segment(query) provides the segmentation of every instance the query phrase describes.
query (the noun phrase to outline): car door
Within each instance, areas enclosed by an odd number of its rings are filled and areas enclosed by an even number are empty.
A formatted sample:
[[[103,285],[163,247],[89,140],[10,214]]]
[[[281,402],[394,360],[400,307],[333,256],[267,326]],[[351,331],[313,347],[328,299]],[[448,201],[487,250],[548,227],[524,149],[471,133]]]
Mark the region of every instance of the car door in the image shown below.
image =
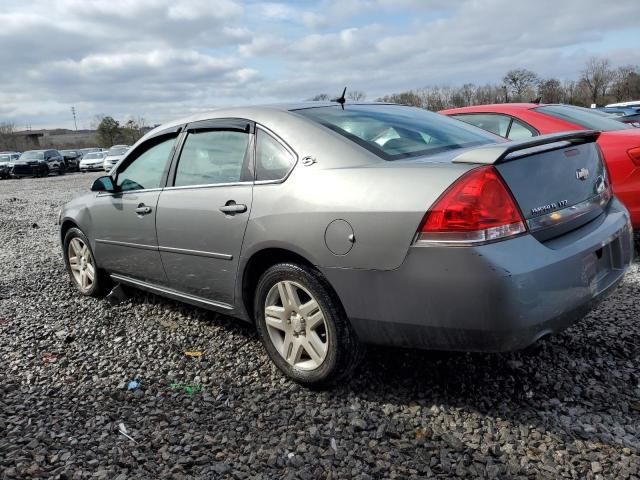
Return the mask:
[[[150,139],[137,147],[115,173],[115,181],[116,191],[112,193],[100,193],[91,211],[92,220],[95,232],[96,258],[101,267],[112,273],[119,274],[157,284],[166,285],[167,281],[159,254],[156,232],[156,207],[160,193],[166,181],[168,170],[175,146],[178,132],[169,132]]]
[[[253,153],[253,125],[247,121],[234,119],[205,121],[188,125],[179,157],[172,167],[169,185],[160,195],[157,214],[157,231],[160,253],[171,288],[189,294],[219,303],[223,308],[234,304],[234,288],[239,256],[252,202],[253,175],[252,171]]]

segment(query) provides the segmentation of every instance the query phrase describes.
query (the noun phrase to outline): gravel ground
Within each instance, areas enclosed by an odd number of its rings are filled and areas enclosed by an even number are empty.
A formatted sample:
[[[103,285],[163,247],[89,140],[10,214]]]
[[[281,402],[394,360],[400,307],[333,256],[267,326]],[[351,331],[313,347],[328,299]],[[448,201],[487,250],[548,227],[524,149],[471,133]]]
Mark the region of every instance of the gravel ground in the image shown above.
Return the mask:
[[[372,348],[358,375],[348,384],[327,392],[310,391],[284,379],[267,358],[252,328],[226,317],[134,290],[128,301],[112,307],[104,300],[84,298],[74,291],[64,271],[55,222],[59,206],[89,185],[98,174],[75,174],[62,177],[0,181],[0,474],[0,478],[265,478],[401,478],[444,477],[529,478],[640,478],[640,264],[636,262],[619,289],[578,325],[528,351],[501,355],[435,353]],[[127,382],[138,379],[140,388],[128,392]],[[200,358],[186,357],[184,351],[203,351]]]

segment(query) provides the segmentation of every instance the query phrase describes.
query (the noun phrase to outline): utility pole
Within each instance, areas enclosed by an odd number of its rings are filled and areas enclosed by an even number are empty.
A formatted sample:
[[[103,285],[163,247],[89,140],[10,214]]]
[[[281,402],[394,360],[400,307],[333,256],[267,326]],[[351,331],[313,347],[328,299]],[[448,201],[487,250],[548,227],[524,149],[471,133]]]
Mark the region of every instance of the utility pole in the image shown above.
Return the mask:
[[[71,107],[71,112],[73,117],[75,129],[75,131],[79,130],[77,129],[76,114],[76,110],[74,106]]]

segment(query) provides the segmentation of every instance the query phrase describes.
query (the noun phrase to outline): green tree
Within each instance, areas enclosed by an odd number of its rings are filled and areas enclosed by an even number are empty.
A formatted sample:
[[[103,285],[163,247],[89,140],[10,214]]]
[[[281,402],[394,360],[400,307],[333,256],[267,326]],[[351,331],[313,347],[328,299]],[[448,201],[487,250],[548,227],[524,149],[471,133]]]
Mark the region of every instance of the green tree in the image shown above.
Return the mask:
[[[110,116],[105,116],[100,122],[97,128],[97,140],[100,147],[110,147],[117,142],[121,134],[119,122]]]
[[[122,140],[126,143],[132,145],[144,135],[145,131],[145,120],[141,117],[137,119],[130,119],[120,128]]]

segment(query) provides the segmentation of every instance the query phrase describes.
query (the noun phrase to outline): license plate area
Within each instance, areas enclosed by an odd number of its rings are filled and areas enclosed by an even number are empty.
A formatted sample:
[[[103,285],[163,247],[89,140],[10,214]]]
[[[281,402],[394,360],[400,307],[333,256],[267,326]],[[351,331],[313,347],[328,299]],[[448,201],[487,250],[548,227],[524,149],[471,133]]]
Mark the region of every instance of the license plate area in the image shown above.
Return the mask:
[[[624,247],[622,243],[622,238],[618,236],[599,248],[594,250],[582,259],[582,280],[589,285],[592,291],[597,292],[608,285],[607,278],[614,270],[625,268],[624,259]]]

